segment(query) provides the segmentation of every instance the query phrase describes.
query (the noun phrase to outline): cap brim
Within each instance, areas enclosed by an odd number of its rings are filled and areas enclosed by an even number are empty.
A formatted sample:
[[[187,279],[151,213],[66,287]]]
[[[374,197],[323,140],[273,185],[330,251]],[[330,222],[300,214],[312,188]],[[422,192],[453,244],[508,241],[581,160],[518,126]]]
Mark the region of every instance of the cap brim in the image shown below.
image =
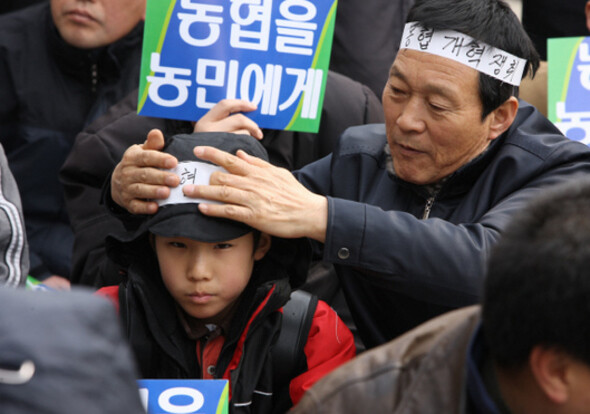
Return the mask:
[[[252,228],[242,223],[230,220],[205,216],[198,209],[198,204],[191,204],[187,205],[172,205],[161,208],[155,216],[148,220],[144,229],[154,234],[165,237],[184,237],[199,241],[212,243],[230,240],[240,237],[252,231]]]

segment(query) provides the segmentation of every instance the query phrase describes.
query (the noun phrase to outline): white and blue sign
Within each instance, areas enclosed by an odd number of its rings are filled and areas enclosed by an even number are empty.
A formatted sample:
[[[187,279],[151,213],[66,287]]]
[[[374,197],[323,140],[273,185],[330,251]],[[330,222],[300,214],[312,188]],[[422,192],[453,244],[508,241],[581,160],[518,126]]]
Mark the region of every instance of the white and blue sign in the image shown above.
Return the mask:
[[[138,113],[142,115],[196,121],[218,102],[225,98],[243,99],[257,104],[258,110],[248,114],[261,128],[282,129],[313,132],[318,130],[331,49],[337,0],[148,0],[147,5],[141,71]]]
[[[140,397],[148,414],[228,414],[229,388],[227,380],[180,380],[164,379],[160,380],[148,379],[138,380]]]
[[[548,117],[568,138],[590,144],[590,37],[570,37],[562,38],[548,39]]]

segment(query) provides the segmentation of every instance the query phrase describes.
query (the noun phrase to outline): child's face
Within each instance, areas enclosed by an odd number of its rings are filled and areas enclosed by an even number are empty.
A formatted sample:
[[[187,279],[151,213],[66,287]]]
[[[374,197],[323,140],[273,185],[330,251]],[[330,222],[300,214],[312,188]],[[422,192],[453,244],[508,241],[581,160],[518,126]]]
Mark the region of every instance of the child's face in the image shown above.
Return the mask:
[[[167,237],[155,236],[155,248],[163,281],[168,290],[177,303],[190,315],[196,318],[206,320],[215,317],[236,301],[250,280],[254,262],[263,258],[270,247],[270,236],[263,233],[255,250],[253,233],[249,233],[241,237],[220,243],[211,243],[201,242],[182,237]]]

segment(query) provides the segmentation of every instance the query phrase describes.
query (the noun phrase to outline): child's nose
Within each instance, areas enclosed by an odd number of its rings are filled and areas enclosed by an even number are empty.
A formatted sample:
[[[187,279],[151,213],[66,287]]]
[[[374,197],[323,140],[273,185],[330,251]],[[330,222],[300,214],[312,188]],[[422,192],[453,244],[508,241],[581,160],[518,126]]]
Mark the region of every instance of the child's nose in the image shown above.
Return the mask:
[[[193,281],[203,280],[207,280],[211,278],[211,266],[209,266],[208,261],[205,257],[196,257],[191,263],[188,270],[187,274],[189,279]]]

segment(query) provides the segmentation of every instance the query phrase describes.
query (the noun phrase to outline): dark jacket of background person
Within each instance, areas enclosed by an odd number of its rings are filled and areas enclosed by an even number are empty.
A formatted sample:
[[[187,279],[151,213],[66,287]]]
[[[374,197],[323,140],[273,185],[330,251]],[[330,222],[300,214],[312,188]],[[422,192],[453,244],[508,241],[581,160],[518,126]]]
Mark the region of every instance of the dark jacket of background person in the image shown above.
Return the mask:
[[[27,7],[31,5],[36,4],[42,2],[47,2],[50,0],[3,0],[0,4],[0,13],[6,13]]]
[[[0,411],[4,414],[59,414],[74,413],[97,414],[145,414],[138,392],[137,373],[129,347],[122,335],[119,321],[111,303],[84,291],[60,292],[31,291],[23,289],[0,288]],[[32,372],[24,369],[20,376],[15,373],[26,360],[33,368]]]
[[[284,240],[273,238],[271,248],[265,257],[255,264],[250,280],[241,295],[232,319],[224,334],[225,338],[213,374],[213,378],[230,380],[230,413],[283,413],[299,400],[304,390],[335,368],[354,357],[355,349],[353,337],[334,311],[322,302],[318,303],[309,331],[299,333],[305,337],[304,353],[296,356],[300,362],[290,377],[278,379],[272,375],[277,370],[273,365],[273,346],[282,327],[282,307],[289,299],[292,287],[296,288],[305,280],[309,255],[309,245],[306,239]],[[118,237],[108,239],[107,245],[116,262],[127,262],[128,276],[118,287],[104,287],[97,292],[112,297],[118,306],[126,335],[136,358],[142,378],[200,379],[204,369],[198,362],[196,340],[189,337],[179,317],[179,308],[163,283],[155,253],[145,236],[130,242]]]
[[[110,268],[111,263],[107,258],[104,247],[105,237],[112,232],[121,231],[121,224],[111,216],[100,202],[103,184],[128,147],[134,144],[143,143],[149,130],[159,128],[167,135],[183,132],[193,132],[190,123],[140,116],[136,114],[137,102],[137,91],[133,91],[124,101],[109,110],[104,116],[98,119],[76,138],[75,144],[60,173],[65,190],[66,204],[75,235],[71,282],[95,286],[103,286],[119,283],[120,279],[116,269]],[[318,134],[264,129],[264,137],[261,142],[268,152],[271,163],[290,169],[299,168],[331,152],[343,131],[349,126],[383,121],[383,113],[380,101],[366,86],[333,72],[329,72]]]
[[[523,25],[541,56],[541,60],[547,60],[547,39],[555,37],[587,36],[588,34],[584,12],[585,6],[587,0],[563,0],[559,1],[551,0],[522,0],[522,21]]]
[[[385,125],[367,125],[347,129],[332,155],[309,165],[294,173],[300,181],[313,192],[328,196],[329,218],[322,260],[334,264],[351,313],[365,346],[370,348],[384,343],[425,321],[448,310],[477,303],[484,274],[485,258],[507,224],[509,218],[531,198],[549,185],[567,181],[574,173],[590,173],[590,149],[585,145],[567,139],[544,117],[530,105],[522,102],[511,128],[492,142],[486,151],[448,177],[437,192],[430,193],[428,187],[412,185],[397,178],[387,171],[391,158],[386,152]]]
[[[29,268],[29,263],[28,248],[19,193],[16,183],[8,166],[2,145],[0,145],[0,258],[0,286],[12,287],[23,286],[27,277]]]
[[[354,361],[341,367],[319,382],[307,392],[301,402],[291,410],[289,414],[302,413],[309,414],[318,413],[464,413],[466,403],[464,389],[466,378],[465,364],[471,339],[480,319],[479,307],[474,306],[454,311],[436,318],[412,330],[385,345],[358,356]],[[359,399],[360,394],[368,397]]]
[[[408,12],[415,0],[390,0],[368,1],[348,0],[338,2],[330,64],[330,69],[345,75],[368,86],[380,97],[388,77],[390,67],[396,56],[400,43],[403,30]]]
[[[49,2],[0,16],[0,142],[4,147],[11,168],[20,190],[30,248],[31,274],[42,279],[53,274],[69,277],[73,236],[66,213],[62,187],[58,178],[58,173],[74,142],[75,135],[113,104],[129,93],[138,83],[142,33],[142,25],[138,25],[128,36],[107,47],[96,50],[81,50],[66,44],[59,35],[51,17]]]

